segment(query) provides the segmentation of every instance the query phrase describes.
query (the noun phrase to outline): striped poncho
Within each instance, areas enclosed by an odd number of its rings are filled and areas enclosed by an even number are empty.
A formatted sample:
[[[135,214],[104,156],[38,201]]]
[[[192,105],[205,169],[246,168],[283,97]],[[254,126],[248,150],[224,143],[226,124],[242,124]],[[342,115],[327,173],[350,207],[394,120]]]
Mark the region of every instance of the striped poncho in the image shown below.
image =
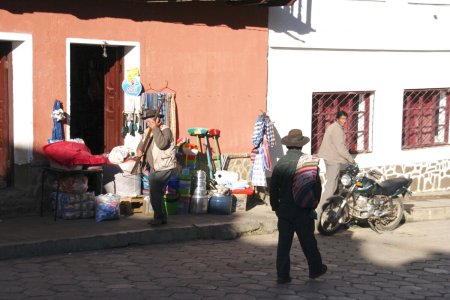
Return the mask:
[[[297,206],[301,208],[316,208],[320,200],[321,191],[322,191],[321,183],[319,173],[320,175],[319,161],[320,159],[316,156],[305,154],[299,158],[293,180],[292,190],[294,201]]]

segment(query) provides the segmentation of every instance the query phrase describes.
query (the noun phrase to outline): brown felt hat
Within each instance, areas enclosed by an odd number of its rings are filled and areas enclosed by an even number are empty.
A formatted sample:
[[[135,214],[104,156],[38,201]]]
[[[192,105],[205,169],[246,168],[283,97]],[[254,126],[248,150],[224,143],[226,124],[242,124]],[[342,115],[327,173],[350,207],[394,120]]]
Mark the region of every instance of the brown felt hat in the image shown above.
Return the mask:
[[[141,119],[145,120],[146,119],[155,117],[156,113],[156,110],[154,109],[144,109],[142,112],[142,114]],[[161,115],[160,113],[158,117],[163,117],[162,113]]]
[[[284,137],[281,139],[281,143],[289,147],[301,147],[308,143],[311,139],[309,137],[303,136],[302,131],[299,129],[293,129],[289,131],[288,135]]]

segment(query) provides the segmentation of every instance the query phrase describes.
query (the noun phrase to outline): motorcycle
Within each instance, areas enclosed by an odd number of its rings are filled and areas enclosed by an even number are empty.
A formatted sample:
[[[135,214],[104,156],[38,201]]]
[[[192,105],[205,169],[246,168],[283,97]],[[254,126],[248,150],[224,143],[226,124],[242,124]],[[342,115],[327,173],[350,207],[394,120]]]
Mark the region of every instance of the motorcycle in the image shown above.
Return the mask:
[[[406,178],[394,178],[379,182],[378,181],[382,174],[376,170],[370,170],[365,174],[360,174],[359,167],[355,164],[349,165],[340,173],[339,183],[337,194],[327,199],[319,219],[318,230],[322,235],[333,235],[345,226],[347,227],[354,223],[360,223],[367,222],[373,231],[380,233],[393,230],[399,226],[404,214],[403,199],[412,195],[408,189],[412,182],[412,179]]]

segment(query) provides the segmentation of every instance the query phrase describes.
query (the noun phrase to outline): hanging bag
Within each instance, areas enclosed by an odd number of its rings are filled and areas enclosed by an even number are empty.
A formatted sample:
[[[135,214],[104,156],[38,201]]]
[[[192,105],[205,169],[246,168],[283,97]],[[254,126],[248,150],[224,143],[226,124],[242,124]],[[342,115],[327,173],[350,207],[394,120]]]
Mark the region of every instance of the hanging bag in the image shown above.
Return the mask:
[[[293,184],[292,189],[295,205],[300,208],[305,208],[314,209],[317,207],[320,200],[322,189],[320,177],[319,157],[307,154],[303,154],[299,159],[293,179]]]

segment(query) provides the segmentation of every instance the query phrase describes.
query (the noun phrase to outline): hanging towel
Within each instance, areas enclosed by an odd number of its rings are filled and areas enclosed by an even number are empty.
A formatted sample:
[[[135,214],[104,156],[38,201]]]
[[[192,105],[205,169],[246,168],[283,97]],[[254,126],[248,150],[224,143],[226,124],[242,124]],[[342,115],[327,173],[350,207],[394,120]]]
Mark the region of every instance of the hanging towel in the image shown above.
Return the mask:
[[[162,100],[166,100],[166,94],[164,93],[143,93],[141,97],[142,102],[141,107],[142,105],[142,110],[147,109],[154,109],[156,110],[159,106],[159,105]],[[161,118],[161,122],[166,125],[166,114],[167,110],[166,107],[166,103],[164,103],[162,107],[160,113],[164,116],[162,117]]]
[[[274,128],[273,124],[268,116],[266,116],[264,125],[265,131],[267,138],[268,144],[270,147],[274,147],[276,143],[275,135],[274,132]]]
[[[169,127],[172,131],[174,138],[178,137],[177,136],[177,126],[176,115],[175,94],[167,93],[143,93],[141,97],[142,105],[142,109],[157,109],[160,103],[160,102],[164,100],[164,103],[161,108],[161,113],[164,117],[161,117],[161,122],[165,125]]]
[[[263,118],[264,116],[262,113],[258,118],[254,126],[254,128],[252,136],[252,143],[254,147],[258,147],[260,145],[264,131],[264,122]]]
[[[175,94],[167,94],[169,100],[167,100],[167,104],[168,103],[170,108],[168,111],[168,113],[169,121],[167,125],[169,126],[172,131],[174,137],[177,137],[177,128],[176,109]]]
[[[251,150],[250,157],[252,166],[253,165],[255,160],[256,155],[259,154],[259,148],[254,148]]]
[[[259,115],[257,120],[254,126],[252,137],[252,143],[254,147],[258,147],[261,143],[263,139],[264,136],[266,136],[270,147],[271,147],[275,146],[276,142],[273,123],[271,122],[270,117],[263,113],[263,114]]]
[[[264,151],[264,166],[266,171],[270,171],[271,169],[271,161],[269,148],[269,144],[268,140],[264,137],[263,138],[262,147]]]
[[[264,158],[263,159],[263,154],[259,153],[255,156],[255,159],[252,170],[251,175],[252,186],[260,186],[265,187],[267,186],[264,168],[263,166],[263,162]]]
[[[164,93],[158,93],[157,96],[157,107],[160,105],[161,101],[165,101],[164,102],[161,108],[161,113],[163,117],[161,117],[161,122],[166,125],[167,125],[166,119],[167,113],[167,107],[166,94]]]
[[[266,172],[271,170],[271,161],[269,147],[273,147],[276,143],[273,124],[268,116],[264,113],[259,115],[257,120],[254,126],[252,137],[252,143],[254,147],[251,152],[250,158],[252,163],[251,177],[253,186],[261,186],[265,187],[267,186],[265,174]]]

